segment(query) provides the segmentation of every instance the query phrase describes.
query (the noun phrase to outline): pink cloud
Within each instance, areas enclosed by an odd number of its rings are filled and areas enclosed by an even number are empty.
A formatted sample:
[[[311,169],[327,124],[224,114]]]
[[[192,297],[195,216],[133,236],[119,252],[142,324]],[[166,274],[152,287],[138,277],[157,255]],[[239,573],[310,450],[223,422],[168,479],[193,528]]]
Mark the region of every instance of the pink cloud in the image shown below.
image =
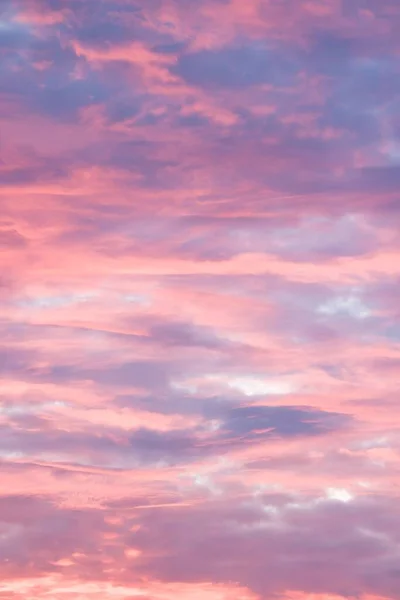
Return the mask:
[[[400,93],[395,0],[345,3],[339,1],[193,0],[106,1],[22,0],[0,8],[0,334],[0,458],[3,478],[0,493],[0,598],[196,600],[400,600],[398,557],[400,522],[398,503],[400,422],[397,413],[400,354],[398,192],[400,179],[397,106]]]

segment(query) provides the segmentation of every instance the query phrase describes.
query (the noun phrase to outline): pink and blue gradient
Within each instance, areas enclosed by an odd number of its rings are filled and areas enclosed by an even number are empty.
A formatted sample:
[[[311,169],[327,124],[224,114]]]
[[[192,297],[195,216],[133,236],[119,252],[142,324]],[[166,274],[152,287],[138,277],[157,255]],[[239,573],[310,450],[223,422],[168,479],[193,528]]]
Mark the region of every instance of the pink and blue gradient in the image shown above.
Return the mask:
[[[2,0],[0,8],[0,331],[0,463],[0,598],[16,600],[400,600],[400,3],[394,0]]]

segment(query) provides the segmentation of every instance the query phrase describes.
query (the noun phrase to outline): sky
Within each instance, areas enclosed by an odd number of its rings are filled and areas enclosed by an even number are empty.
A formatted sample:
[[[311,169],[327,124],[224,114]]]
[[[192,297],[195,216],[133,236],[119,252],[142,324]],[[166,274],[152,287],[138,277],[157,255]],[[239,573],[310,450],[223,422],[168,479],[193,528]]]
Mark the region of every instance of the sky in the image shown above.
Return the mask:
[[[0,599],[15,600],[400,600],[400,5],[398,0],[1,0],[0,11]]]

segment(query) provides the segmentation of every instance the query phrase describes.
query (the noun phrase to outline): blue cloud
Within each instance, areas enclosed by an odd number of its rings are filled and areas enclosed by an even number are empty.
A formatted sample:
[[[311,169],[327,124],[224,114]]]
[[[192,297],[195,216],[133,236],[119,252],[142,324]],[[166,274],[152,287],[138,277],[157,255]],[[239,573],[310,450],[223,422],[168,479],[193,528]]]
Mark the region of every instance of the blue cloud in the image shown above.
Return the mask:
[[[284,86],[293,83],[298,68],[295,60],[275,51],[259,45],[248,45],[229,47],[217,51],[203,50],[194,53],[182,54],[174,71],[190,84],[206,87],[239,88],[269,83],[273,85]]]

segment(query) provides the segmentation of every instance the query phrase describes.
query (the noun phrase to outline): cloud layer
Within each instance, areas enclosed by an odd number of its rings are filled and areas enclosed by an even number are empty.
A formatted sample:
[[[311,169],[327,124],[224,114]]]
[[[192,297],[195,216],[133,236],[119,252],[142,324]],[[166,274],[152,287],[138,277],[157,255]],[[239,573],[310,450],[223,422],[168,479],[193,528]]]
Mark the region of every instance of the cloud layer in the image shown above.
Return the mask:
[[[400,146],[399,7],[396,0],[101,0],[4,0],[0,8],[0,457],[2,472],[0,499],[0,597],[5,599],[98,600],[400,600],[399,419],[397,412],[400,364]]]

